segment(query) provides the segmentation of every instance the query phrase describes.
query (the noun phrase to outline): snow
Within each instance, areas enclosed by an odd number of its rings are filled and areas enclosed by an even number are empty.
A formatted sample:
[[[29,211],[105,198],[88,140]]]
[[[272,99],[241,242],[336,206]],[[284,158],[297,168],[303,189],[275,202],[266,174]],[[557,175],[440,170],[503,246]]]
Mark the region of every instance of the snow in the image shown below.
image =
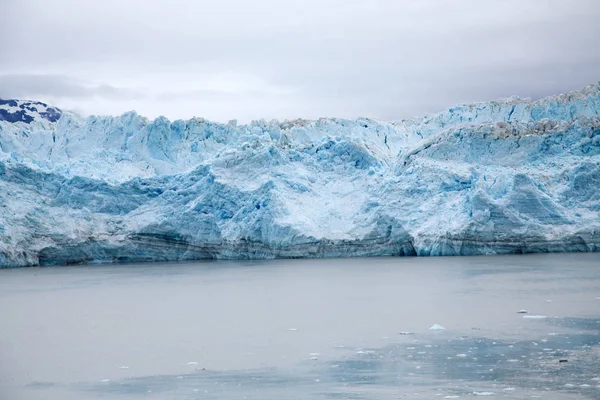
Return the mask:
[[[25,124],[29,124],[33,123],[44,127],[48,127],[50,123],[55,122],[61,117],[61,112],[57,108],[49,107],[46,103],[18,100],[4,100],[0,99],[0,121],[6,121],[12,123]]]
[[[9,266],[165,260],[414,255],[426,256],[578,251],[600,250],[600,85],[592,85],[582,90],[535,101],[515,99],[455,107],[435,115],[393,122],[333,119],[285,121],[256,121],[246,125],[212,123],[200,118],[172,122],[163,117],[151,121],[131,111],[118,117],[96,116],[85,118],[35,102],[1,100],[0,111],[10,117],[0,118],[0,266]]]

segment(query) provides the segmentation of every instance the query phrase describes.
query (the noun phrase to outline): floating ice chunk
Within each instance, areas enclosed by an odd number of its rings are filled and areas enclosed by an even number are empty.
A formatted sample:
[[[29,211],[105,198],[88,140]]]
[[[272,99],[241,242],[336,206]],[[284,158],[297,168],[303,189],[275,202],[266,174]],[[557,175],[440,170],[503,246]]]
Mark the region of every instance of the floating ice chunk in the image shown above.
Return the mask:
[[[412,335],[415,333],[411,332],[398,332],[398,335]]]
[[[311,356],[319,356],[320,354],[321,353],[313,352],[315,353],[310,353]]]
[[[106,383],[111,381],[108,379],[102,379],[100,382]]]
[[[540,315],[524,315],[523,318],[526,319],[544,319],[548,317],[541,315]]]
[[[440,330],[444,330],[446,329],[442,326],[438,324],[435,324],[429,328],[429,330],[433,330],[435,331]]]
[[[462,358],[466,358],[468,356],[465,354],[457,354],[456,357]]]
[[[494,392],[490,392],[484,391],[486,392],[480,392],[474,391],[473,394],[475,396],[492,396],[496,394]]]
[[[528,312],[527,310],[523,309],[522,309],[518,311],[518,313],[523,314],[527,314]]]
[[[508,388],[504,388],[503,391],[515,391],[516,389],[512,387],[506,387]]]
[[[198,362],[192,361],[190,362],[188,362],[187,365],[193,366],[198,365]]]
[[[318,360],[318,357],[314,356],[309,358],[311,359],[309,360]]]
[[[296,328],[289,328],[288,331],[294,331],[294,332],[299,330]]]
[[[453,395],[447,395],[449,396],[445,396],[444,399],[455,399],[460,397],[461,396]]]
[[[581,384],[580,387],[585,388],[591,387],[591,385],[587,384]]]
[[[120,366],[119,369],[129,369],[129,366],[128,366],[122,365],[124,366]]]

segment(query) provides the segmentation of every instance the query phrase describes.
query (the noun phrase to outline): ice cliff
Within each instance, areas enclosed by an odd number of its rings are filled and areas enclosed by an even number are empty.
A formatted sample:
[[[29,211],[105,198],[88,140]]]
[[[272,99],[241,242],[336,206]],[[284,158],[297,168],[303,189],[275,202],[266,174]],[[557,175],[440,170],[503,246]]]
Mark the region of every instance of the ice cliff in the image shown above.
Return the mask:
[[[38,102],[0,99],[0,266],[224,258],[322,257],[404,255],[459,255],[600,250],[600,83],[575,92],[534,101],[514,99],[459,106],[429,117],[392,122],[332,119],[219,124],[200,119],[170,121],[163,117],[151,121],[131,111],[118,117],[96,116],[85,118]]]

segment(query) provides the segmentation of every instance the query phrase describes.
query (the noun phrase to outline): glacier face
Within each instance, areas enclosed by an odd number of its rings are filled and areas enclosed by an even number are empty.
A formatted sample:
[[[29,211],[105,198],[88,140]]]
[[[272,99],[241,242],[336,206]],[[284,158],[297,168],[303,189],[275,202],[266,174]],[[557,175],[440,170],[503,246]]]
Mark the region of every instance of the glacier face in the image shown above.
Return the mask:
[[[600,250],[600,83],[575,92],[533,101],[513,99],[455,107],[439,114],[395,122],[332,119],[285,121],[256,121],[246,125],[212,123],[202,119],[170,121],[162,117],[150,121],[131,111],[119,117],[82,117],[36,102],[0,100],[0,266],[48,265],[93,262],[121,262],[192,259],[412,255],[459,255]]]

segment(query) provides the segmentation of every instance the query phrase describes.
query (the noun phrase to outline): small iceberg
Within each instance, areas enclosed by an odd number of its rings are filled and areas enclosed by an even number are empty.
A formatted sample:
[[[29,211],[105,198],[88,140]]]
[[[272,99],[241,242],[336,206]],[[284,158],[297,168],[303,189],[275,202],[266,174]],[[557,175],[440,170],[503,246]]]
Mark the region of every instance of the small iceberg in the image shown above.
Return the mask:
[[[527,310],[523,309],[522,309],[517,312],[520,314],[527,314],[528,312]]]
[[[538,315],[524,315],[523,318],[526,319],[543,319],[547,318],[546,316]]]
[[[434,331],[444,330],[446,329],[442,326],[438,324],[435,324],[428,329]]]

